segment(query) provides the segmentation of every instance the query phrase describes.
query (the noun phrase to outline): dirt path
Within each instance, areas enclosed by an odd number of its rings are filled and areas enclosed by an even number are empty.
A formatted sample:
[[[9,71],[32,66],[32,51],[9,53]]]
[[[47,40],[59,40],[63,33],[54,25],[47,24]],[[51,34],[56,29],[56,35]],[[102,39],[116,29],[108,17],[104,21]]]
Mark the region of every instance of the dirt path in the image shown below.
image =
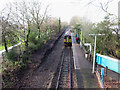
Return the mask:
[[[41,64],[39,68],[35,70],[33,74],[28,78],[22,81],[23,83],[22,82],[22,87],[33,88],[49,88],[52,80],[54,76],[54,74],[56,71],[58,64],[59,63],[62,52],[64,46],[63,43],[64,45],[63,40],[63,34],[60,39],[58,41],[50,54],[45,58],[44,57],[44,62]],[[39,57],[39,54],[37,53],[36,57]]]

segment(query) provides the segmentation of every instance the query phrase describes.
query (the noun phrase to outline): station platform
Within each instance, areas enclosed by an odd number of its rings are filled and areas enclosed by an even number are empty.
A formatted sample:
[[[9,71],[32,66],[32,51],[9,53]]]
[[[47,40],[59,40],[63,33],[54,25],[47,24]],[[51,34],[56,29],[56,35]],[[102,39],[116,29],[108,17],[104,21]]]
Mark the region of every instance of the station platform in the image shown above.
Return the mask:
[[[85,56],[84,53],[83,49],[79,46],[81,45],[76,42],[74,34],[72,32],[72,45],[73,55],[74,61],[74,65],[76,76],[77,84],[77,88],[98,88],[99,86],[99,85],[96,75],[92,73],[92,63],[89,62],[84,56]]]

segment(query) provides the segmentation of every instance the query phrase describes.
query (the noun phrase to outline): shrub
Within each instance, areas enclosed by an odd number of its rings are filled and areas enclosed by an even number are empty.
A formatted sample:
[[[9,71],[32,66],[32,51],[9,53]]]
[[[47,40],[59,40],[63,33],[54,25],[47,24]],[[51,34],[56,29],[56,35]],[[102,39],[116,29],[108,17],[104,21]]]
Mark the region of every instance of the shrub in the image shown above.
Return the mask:
[[[29,51],[32,52],[36,51],[38,49],[37,45],[34,44],[30,44],[29,47]]]
[[[16,61],[18,57],[16,56],[18,56],[16,52],[16,49],[15,48],[11,49],[7,54],[6,52],[7,59],[13,62],[15,62]]]
[[[37,38],[35,33],[32,33],[29,38],[30,42],[34,44],[37,44],[38,42]]]
[[[120,49],[117,49],[116,52],[117,57],[120,58]]]

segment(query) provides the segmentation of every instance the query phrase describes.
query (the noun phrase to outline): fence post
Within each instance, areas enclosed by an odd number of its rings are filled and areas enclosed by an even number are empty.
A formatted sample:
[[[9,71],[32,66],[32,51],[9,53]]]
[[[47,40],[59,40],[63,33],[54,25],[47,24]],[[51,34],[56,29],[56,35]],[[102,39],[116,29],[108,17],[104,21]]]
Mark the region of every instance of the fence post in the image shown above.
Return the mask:
[[[107,72],[108,68],[106,65],[105,72],[105,76],[107,76]]]
[[[104,72],[104,68],[101,68],[101,70],[102,82],[103,84],[103,78]]]
[[[91,60],[91,53],[89,59],[90,57],[90,62]]]

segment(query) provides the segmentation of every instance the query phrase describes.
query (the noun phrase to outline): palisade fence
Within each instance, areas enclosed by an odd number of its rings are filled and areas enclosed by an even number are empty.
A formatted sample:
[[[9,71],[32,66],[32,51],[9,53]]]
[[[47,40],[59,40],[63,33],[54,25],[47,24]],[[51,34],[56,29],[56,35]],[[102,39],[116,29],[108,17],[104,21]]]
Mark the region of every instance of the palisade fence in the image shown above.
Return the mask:
[[[112,58],[108,56],[102,55],[97,53],[96,56],[96,74],[98,77],[101,87],[104,88],[104,84],[105,86],[108,85],[104,83],[108,83],[111,87],[118,88],[119,86],[120,80],[119,75],[120,77],[120,60],[113,58]]]
[[[119,75],[120,77],[120,60],[118,59],[103,55],[97,53],[96,56],[95,69],[98,80],[101,88],[107,87],[105,86],[107,85],[104,83],[108,83],[112,87],[118,88],[119,86],[120,80]],[[83,48],[85,52],[85,58],[91,62],[92,65],[93,62],[93,55],[92,55],[87,51],[84,49],[84,46]],[[114,84],[117,83],[118,82],[118,84]]]
[[[108,69],[119,74],[120,74],[120,60],[113,58],[112,58],[108,56],[102,55],[97,53],[96,56],[96,68],[98,64],[100,66]],[[90,61],[91,62],[93,62],[93,55],[92,55],[87,51],[83,48],[85,52],[85,55],[86,59]],[[97,69],[98,69],[98,68],[97,67]]]

